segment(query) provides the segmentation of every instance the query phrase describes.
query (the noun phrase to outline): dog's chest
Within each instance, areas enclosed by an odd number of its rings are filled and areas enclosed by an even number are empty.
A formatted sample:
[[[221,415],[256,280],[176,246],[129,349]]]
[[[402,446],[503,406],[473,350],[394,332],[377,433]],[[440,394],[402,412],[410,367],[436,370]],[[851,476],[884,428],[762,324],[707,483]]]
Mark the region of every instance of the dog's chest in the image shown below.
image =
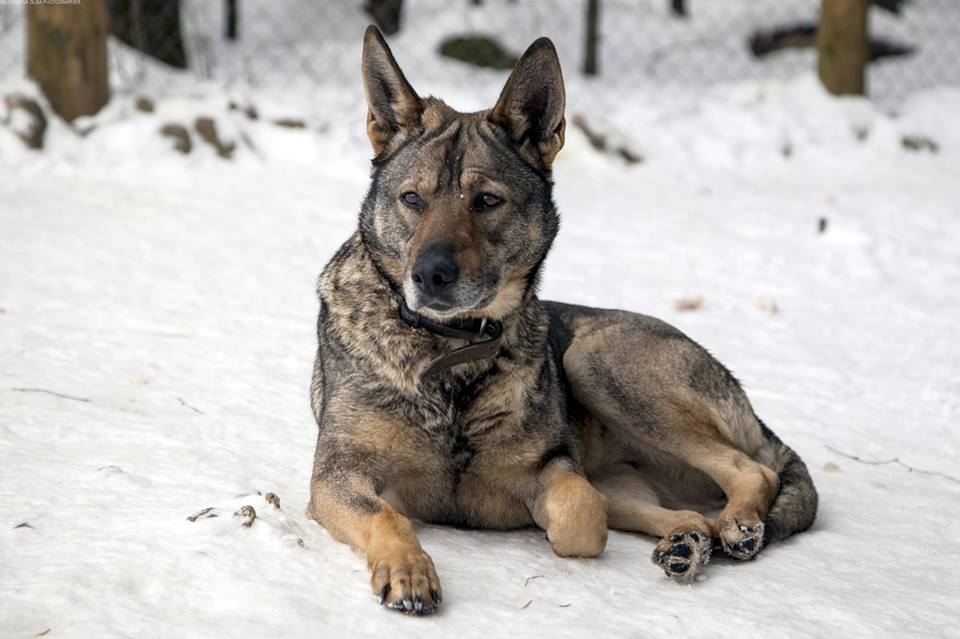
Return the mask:
[[[525,492],[521,487],[529,473],[522,463],[514,463],[509,453],[482,446],[465,437],[454,437],[448,445],[420,455],[421,466],[398,474],[389,484],[390,490],[383,497],[406,515],[428,522],[476,527],[519,527],[531,524],[530,515],[519,494]]]
[[[518,488],[532,472],[529,458],[517,453],[527,445],[514,436],[520,427],[514,415],[505,410],[491,411],[479,404],[479,411],[469,410],[438,415],[418,425],[409,425],[416,430],[411,435],[409,453],[401,456],[406,459],[395,467],[396,474],[389,483],[391,489],[383,496],[405,514],[430,522],[485,527],[511,527],[529,525],[530,517],[525,505],[517,496],[524,491]]]
[[[462,475],[469,466],[476,452],[469,439],[463,435],[458,435],[454,439],[447,456],[447,463],[448,471],[452,478],[454,483],[458,483]]]

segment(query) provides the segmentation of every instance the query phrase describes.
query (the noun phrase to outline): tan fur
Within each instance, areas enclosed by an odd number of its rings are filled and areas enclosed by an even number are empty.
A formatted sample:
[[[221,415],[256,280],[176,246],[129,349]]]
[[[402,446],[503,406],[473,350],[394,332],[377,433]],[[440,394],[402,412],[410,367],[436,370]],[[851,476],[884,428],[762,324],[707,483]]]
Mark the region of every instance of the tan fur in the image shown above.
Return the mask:
[[[572,471],[564,463],[557,463],[543,473],[540,481],[545,486],[531,509],[537,525],[547,532],[547,536],[555,553],[560,556],[596,557],[603,552],[607,539],[607,511],[603,495],[580,474]]]
[[[675,510],[662,507],[657,493],[635,470],[627,466],[608,468],[603,474],[593,477],[591,482],[606,497],[608,523],[611,528],[631,532],[641,532],[655,536],[665,536],[678,529],[697,529],[710,536],[714,528],[705,516],[693,510]]]
[[[531,46],[515,67],[490,115],[491,119],[511,131],[515,141],[528,140],[527,144],[521,146],[519,151],[530,160],[547,168],[551,167],[556,156],[562,148],[565,140],[565,120],[562,106],[565,99],[562,77],[553,47],[549,40],[541,38]],[[543,84],[556,75],[559,80],[547,95],[547,101],[560,104],[560,109],[548,107],[548,111],[556,114],[552,120],[541,122],[531,122],[520,97],[540,91]],[[542,136],[529,137],[529,132],[533,126],[545,130]]]
[[[367,135],[377,155],[384,155],[388,153],[403,141],[402,131],[408,131],[419,123],[424,105],[400,70],[391,54],[384,55],[386,44],[378,31],[368,29],[365,35],[362,64],[364,87],[368,100]],[[383,78],[390,87],[389,93],[382,98],[368,80],[371,78]]]
[[[675,340],[651,340],[625,322],[612,322],[608,319],[582,322],[575,341],[564,357],[564,365],[578,394],[599,421],[619,429],[629,429],[629,449],[642,450],[648,459],[656,458],[661,478],[653,478],[659,491],[666,494],[663,483],[680,490],[678,502],[702,504],[709,493],[701,477],[707,477],[726,495],[726,503],[716,522],[707,529],[700,518],[694,518],[700,531],[716,530],[725,544],[732,547],[752,534],[763,535],[761,526],[779,489],[777,474],[762,462],[773,458],[772,447],[762,438],[740,390],[730,390],[730,394],[705,403],[703,395],[677,382],[695,346]],[[594,378],[598,364],[617,372],[617,382],[635,390],[646,403],[655,402],[655,423],[650,431],[632,425],[635,415],[624,411],[619,403],[608,398],[607,390],[598,387]],[[630,529],[657,535],[677,527],[677,512],[648,503],[622,504],[622,509],[610,521],[626,523]],[[587,457],[605,465],[623,453],[621,439],[592,440],[586,433]],[[690,473],[683,468],[699,470],[703,475]],[[650,451],[661,451],[668,456],[664,458]],[[690,490],[683,494],[684,480]],[[598,472],[607,473],[608,469],[601,466]],[[663,471],[672,467],[673,473]]]
[[[550,168],[564,141],[564,90],[556,53],[548,40],[538,40],[522,56],[493,109],[464,115],[433,98],[420,99],[406,80],[380,34],[371,27],[364,40],[363,74],[369,112],[367,129],[375,154],[373,184],[361,210],[359,229],[327,264],[317,284],[321,307],[311,401],[319,429],[308,513],[335,536],[366,558],[372,586],[384,605],[421,615],[436,611],[442,595],[434,566],[415,536],[412,520],[497,529],[540,526],[558,556],[596,557],[604,551],[608,528],[660,536],[653,561],[676,581],[691,582],[708,561],[715,539],[729,556],[748,560],[766,543],[811,525],[817,498],[803,462],[759,421],[737,380],[700,346],[668,324],[643,315],[539,301],[535,293],[538,274],[558,228]],[[431,362],[479,338],[487,324],[462,336],[469,317],[502,323],[492,356],[425,374]],[[426,279],[413,279],[413,265],[431,246],[453,257],[443,305],[422,295]],[[483,204],[485,193],[500,199],[495,205]],[[426,320],[450,324],[439,329]]]
[[[461,270],[472,274],[480,270],[484,262],[484,257],[478,237],[481,232],[476,217],[470,209],[470,203],[464,198],[440,198],[433,201],[420,215],[420,220],[410,245],[409,254],[408,269],[416,262],[424,248],[437,243],[448,243],[454,247],[454,254]],[[421,184],[413,190],[428,191],[429,186]]]
[[[406,593],[412,593],[412,600],[435,608],[441,602],[442,590],[432,560],[421,548],[409,520],[384,504],[377,513],[366,514],[345,506],[337,498],[326,493],[322,484],[314,486],[309,511],[312,516],[325,522],[328,530],[336,539],[347,544],[364,557],[371,575],[371,586],[374,593],[380,595],[385,605],[396,607],[400,605]]]

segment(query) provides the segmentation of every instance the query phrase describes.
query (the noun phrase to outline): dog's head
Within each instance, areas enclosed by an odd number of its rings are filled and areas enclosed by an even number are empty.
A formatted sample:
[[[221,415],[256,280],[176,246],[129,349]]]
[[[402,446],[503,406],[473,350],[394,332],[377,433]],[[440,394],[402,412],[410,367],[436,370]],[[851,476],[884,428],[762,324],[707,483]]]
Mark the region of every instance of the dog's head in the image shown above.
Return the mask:
[[[367,132],[375,153],[372,184],[362,209],[360,226],[363,240],[381,271],[402,294],[411,309],[440,320],[456,317],[487,317],[499,319],[509,315],[536,286],[537,274],[558,229],[558,217],[552,201],[551,164],[564,142],[564,88],[558,59],[552,43],[543,37],[532,44],[517,63],[493,109],[475,113],[459,113],[434,97],[420,98],[404,76],[378,30],[371,26],[365,34],[362,73],[368,109]]]

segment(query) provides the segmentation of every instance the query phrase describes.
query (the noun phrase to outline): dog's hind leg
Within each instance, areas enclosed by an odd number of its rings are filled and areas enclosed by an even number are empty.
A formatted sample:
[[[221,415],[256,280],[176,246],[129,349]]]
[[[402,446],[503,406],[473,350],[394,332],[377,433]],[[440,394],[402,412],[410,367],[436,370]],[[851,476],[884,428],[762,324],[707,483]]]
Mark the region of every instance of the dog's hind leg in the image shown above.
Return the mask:
[[[678,332],[652,320],[618,315],[615,321],[579,331],[562,359],[576,398],[606,429],[603,447],[620,453],[620,460],[641,459],[651,451],[659,451],[707,475],[726,495],[727,501],[717,521],[716,530],[726,552],[737,559],[750,559],[763,545],[764,521],[780,485],[777,475],[767,464],[775,459],[774,449],[764,438],[746,396],[731,375],[704,350]],[[699,503],[707,494],[689,496],[689,503]]]
[[[676,447],[678,457],[711,477],[721,488],[727,496],[727,502],[716,521],[716,527],[724,552],[736,559],[750,559],[762,548],[764,536],[764,522],[779,488],[779,478],[772,469],[753,460],[746,454],[721,438],[706,434],[702,437],[692,437]]]
[[[591,478],[591,484],[606,497],[608,527],[618,530],[644,533],[662,538],[655,548],[652,559],[668,576],[683,584],[694,579],[709,561],[714,533],[712,524],[700,513],[690,510],[674,510],[662,507],[659,498],[651,486],[631,467],[624,465],[605,469],[602,474]]]

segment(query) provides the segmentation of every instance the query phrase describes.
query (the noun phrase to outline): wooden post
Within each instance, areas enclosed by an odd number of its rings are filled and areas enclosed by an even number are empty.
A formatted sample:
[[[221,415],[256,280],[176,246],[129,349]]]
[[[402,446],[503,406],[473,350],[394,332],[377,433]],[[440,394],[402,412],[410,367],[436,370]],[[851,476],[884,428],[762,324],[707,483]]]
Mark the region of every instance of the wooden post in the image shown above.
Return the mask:
[[[237,0],[225,0],[226,17],[225,36],[228,41],[236,41],[238,37],[238,13]]]
[[[109,99],[109,90],[107,68],[107,37],[109,27],[104,0],[83,0],[77,4],[27,4],[27,74],[36,80],[55,112],[69,122],[81,115],[91,115],[99,111]]]
[[[112,34],[127,44],[164,63],[177,68],[184,69],[188,67],[186,53],[183,42],[180,15],[180,0],[108,0],[107,7]]]
[[[871,0],[822,0],[820,21],[817,33],[818,71],[820,79],[829,92],[835,95],[864,95],[866,91],[865,73],[868,57],[868,11]]]
[[[587,0],[585,24],[584,60],[583,73],[588,76],[596,76],[599,72],[599,0]]]

